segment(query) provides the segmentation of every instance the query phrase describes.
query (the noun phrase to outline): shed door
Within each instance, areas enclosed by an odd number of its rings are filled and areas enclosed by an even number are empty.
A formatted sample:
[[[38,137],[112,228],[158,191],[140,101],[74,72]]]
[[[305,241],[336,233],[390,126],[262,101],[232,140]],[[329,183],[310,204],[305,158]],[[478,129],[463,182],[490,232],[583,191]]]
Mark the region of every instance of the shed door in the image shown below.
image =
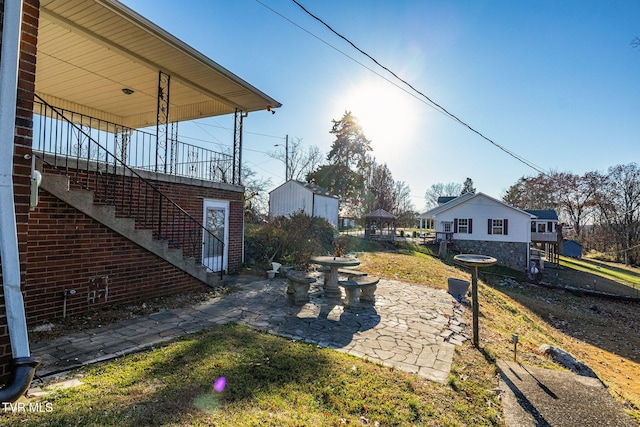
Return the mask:
[[[208,200],[204,200],[204,217],[203,221],[205,226],[210,233],[203,233],[203,264],[207,266],[208,270],[216,272],[221,271],[227,271],[228,249],[228,227],[229,205],[229,201]]]

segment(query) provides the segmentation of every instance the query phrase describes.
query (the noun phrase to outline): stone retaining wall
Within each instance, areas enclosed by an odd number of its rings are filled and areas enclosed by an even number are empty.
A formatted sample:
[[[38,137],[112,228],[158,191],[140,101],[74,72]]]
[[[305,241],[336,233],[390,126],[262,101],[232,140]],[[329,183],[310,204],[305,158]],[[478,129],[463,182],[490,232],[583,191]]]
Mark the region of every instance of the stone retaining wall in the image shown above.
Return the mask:
[[[528,243],[516,242],[475,241],[471,240],[453,240],[453,249],[462,253],[471,253],[492,256],[498,260],[498,264],[512,268],[521,271],[526,271],[528,267],[527,258],[529,247]]]

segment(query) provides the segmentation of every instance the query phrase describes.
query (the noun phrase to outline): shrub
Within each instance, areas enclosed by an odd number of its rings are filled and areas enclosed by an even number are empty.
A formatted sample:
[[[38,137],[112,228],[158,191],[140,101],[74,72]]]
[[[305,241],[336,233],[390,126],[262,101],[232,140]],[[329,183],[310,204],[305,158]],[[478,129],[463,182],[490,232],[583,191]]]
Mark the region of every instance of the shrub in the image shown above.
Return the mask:
[[[265,224],[247,225],[245,236],[245,249],[247,257],[255,259],[257,263],[267,265],[273,261],[279,262],[284,265],[290,265],[297,269],[309,269],[310,257],[332,253],[335,229],[325,219],[317,217],[311,217],[299,212],[288,218],[283,216],[274,218]]]

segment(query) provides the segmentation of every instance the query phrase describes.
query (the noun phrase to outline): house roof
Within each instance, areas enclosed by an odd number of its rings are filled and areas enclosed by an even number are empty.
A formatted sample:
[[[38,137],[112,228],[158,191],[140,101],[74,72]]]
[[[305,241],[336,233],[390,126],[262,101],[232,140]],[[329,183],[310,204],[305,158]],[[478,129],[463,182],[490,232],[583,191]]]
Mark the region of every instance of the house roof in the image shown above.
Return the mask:
[[[156,125],[159,78],[160,71],[170,76],[170,121],[181,121],[234,113],[236,109],[246,112],[278,108],[281,104],[183,42],[116,0],[41,0],[35,85],[36,93],[48,102],[59,107],[133,128]],[[130,96],[122,92],[124,88],[134,90]]]
[[[449,208],[457,205],[471,198],[475,194],[471,193],[466,193],[466,194],[456,197],[423,213],[418,216],[418,218],[432,218],[439,213]],[[482,194],[481,192],[476,194]]]
[[[458,197],[459,196],[439,196],[437,200],[438,205],[440,205],[448,202]]]
[[[525,211],[531,214],[536,216],[536,219],[545,220],[558,220],[558,216],[555,210],[532,210],[526,209]]]
[[[472,199],[482,197],[504,206],[515,211],[533,218],[534,216],[528,212],[515,207],[504,202],[480,192],[478,193],[466,193],[419,215],[418,218],[434,218],[438,215],[448,210],[466,202]]]
[[[397,216],[394,215],[382,209],[378,209],[364,216],[367,218],[386,219],[397,219]]]

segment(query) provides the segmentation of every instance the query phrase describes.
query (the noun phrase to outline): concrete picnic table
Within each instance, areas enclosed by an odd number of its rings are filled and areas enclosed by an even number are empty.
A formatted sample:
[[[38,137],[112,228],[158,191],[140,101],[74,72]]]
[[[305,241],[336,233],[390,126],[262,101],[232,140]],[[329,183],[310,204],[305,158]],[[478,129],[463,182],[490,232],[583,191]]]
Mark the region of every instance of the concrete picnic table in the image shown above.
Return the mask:
[[[360,265],[360,261],[358,259],[351,257],[318,256],[311,258],[311,262],[317,264],[329,267],[329,277],[325,286],[325,296],[330,297],[340,297],[341,293],[338,284],[339,275],[338,274],[338,270],[342,267],[351,267]]]

